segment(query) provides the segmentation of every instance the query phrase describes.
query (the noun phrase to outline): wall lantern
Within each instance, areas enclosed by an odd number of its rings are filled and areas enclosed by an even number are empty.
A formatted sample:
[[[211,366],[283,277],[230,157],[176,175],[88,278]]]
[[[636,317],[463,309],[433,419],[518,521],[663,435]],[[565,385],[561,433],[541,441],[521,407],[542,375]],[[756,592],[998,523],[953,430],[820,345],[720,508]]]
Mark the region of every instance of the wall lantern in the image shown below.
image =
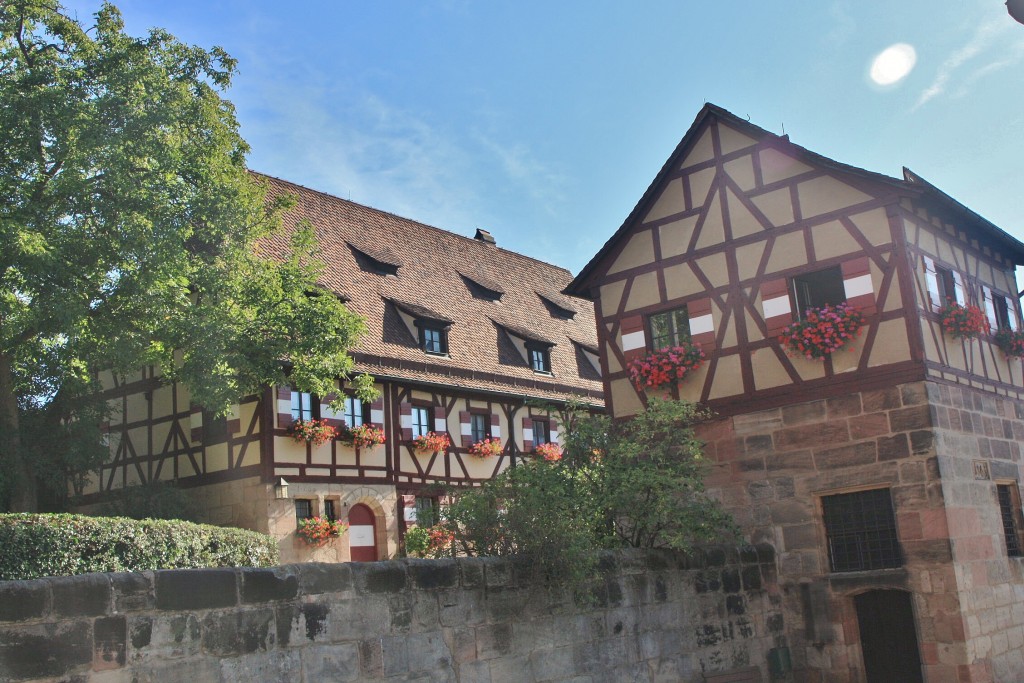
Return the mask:
[[[1007,0],[1006,3],[1007,10],[1011,17],[1018,22],[1024,24],[1024,0]]]
[[[283,477],[279,477],[274,486],[275,499],[288,499],[288,483]]]

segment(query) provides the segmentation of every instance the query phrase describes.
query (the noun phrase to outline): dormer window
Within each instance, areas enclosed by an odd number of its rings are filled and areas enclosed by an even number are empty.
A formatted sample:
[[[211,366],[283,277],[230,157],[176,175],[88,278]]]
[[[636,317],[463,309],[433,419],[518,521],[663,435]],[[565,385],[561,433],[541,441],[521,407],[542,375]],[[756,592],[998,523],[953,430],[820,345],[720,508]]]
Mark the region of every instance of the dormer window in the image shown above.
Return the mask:
[[[530,366],[534,372],[551,373],[550,352],[550,347],[542,347],[538,345],[527,344]]]
[[[394,255],[387,251],[362,245],[357,246],[352,243],[348,243],[359,267],[364,271],[380,275],[389,275],[396,276],[401,263]]]
[[[495,302],[499,301],[504,294],[504,290],[496,283],[478,274],[470,275],[459,273],[471,295],[475,298]]]
[[[418,320],[416,323],[419,329],[420,335],[420,346],[427,353],[437,355],[446,355],[448,352],[447,333],[447,329],[436,322],[432,321]]]
[[[551,316],[558,319],[569,320],[573,319],[577,313],[577,310],[571,306],[566,298],[550,293],[542,293],[538,291],[536,293]]]

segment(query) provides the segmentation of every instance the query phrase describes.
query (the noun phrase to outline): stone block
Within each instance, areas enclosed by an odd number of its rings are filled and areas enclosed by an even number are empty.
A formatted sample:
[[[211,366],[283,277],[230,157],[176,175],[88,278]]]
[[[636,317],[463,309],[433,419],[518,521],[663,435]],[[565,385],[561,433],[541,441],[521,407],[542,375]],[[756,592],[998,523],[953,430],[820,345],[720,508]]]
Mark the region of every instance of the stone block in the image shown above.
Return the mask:
[[[818,543],[816,525],[812,523],[800,524],[787,526],[782,529],[783,540],[786,550],[790,551],[802,549],[812,549],[816,548]]]
[[[71,620],[60,623],[27,626],[0,629],[0,670],[5,680],[16,681],[38,678],[59,677],[79,666],[91,664],[93,659],[93,642],[91,624],[83,620]]]
[[[935,436],[933,430],[918,430],[910,433],[911,449],[912,454],[916,456],[935,455]]]
[[[828,446],[849,441],[849,434],[845,421],[834,421],[786,428],[772,434],[778,451],[812,448]]]
[[[281,569],[295,574],[298,578],[299,591],[304,595],[313,595],[327,593],[341,593],[353,590],[352,564],[346,563],[309,563],[296,565],[284,565]]]
[[[811,501],[800,500],[796,499],[790,499],[777,502],[770,505],[771,519],[773,523],[780,525],[799,523],[806,522],[814,518],[815,514]]]
[[[361,680],[358,644],[351,643],[342,644],[309,646],[301,650],[302,680],[311,681],[354,681]]]
[[[241,571],[242,584],[241,591],[242,603],[260,603],[284,600],[289,600],[296,597],[298,589],[298,578],[292,573],[283,568],[272,569],[252,568],[246,568]]]
[[[900,392],[898,387],[888,387],[888,388],[872,391],[862,392],[862,405],[865,413],[877,412],[899,408],[901,404]]]
[[[220,661],[214,658],[196,658],[194,659],[167,661],[157,660],[150,662],[143,662],[134,668],[135,675],[131,683],[193,683],[218,682],[222,681]],[[246,683],[253,683],[259,679],[251,679]]]
[[[52,605],[52,614],[57,617],[100,616],[108,614],[112,607],[111,584],[106,574],[87,574],[83,575],[51,579]]]
[[[933,428],[933,423],[930,405],[925,404],[889,411],[890,429],[893,432],[900,432],[927,429]]]
[[[862,411],[861,395],[858,393],[852,393],[826,399],[826,409],[827,419],[834,419],[859,415]]]
[[[459,581],[459,567],[457,562],[451,558],[446,560],[413,560],[408,563],[408,573],[414,588],[425,590],[430,590],[457,586]]]
[[[340,600],[331,600],[325,595],[325,603],[330,609],[330,615],[326,623],[327,638],[332,642],[361,640],[371,633],[389,633],[392,629],[391,614],[387,597],[374,595]]]
[[[848,422],[851,439],[857,440],[885,435],[889,433],[889,420],[887,414],[883,412],[881,413],[874,413],[851,417]]]
[[[455,663],[460,664],[477,660],[476,637],[475,629],[468,628],[445,628],[442,632]],[[515,634],[518,638],[520,628],[524,631],[524,635],[534,638],[543,630],[538,627],[538,622],[534,620],[526,623],[521,622],[514,627]],[[532,649],[532,646],[522,649]]]
[[[372,680],[383,678],[384,674],[383,669],[383,660],[382,639],[378,638],[365,639],[358,643],[359,653],[359,665],[361,674],[364,680]]]
[[[532,675],[533,680],[540,681],[549,681],[569,678],[577,672],[574,656],[574,647],[563,647],[549,650],[536,651],[529,656],[529,671]],[[524,676],[518,680],[523,680]]]
[[[916,382],[914,383],[901,385],[899,388],[901,401],[903,406],[911,406],[927,403],[929,398],[924,382]]]
[[[155,573],[156,598],[156,608],[162,610],[180,610],[213,609],[233,606],[238,603],[237,590],[237,575],[235,569],[204,569],[202,570],[163,570]]]
[[[447,627],[474,626],[484,621],[483,595],[481,591],[450,590],[438,593],[439,619],[441,625]]]
[[[402,675],[409,671],[409,661],[407,644],[407,640],[405,636],[387,636],[381,639],[381,647],[383,667],[383,673],[385,677],[391,676]]]
[[[229,612],[216,612],[208,614],[202,619],[202,643],[204,651],[215,656],[228,657],[272,649],[276,635],[274,624],[274,612],[270,607],[245,610],[237,610]]]
[[[277,640],[277,647],[286,647],[290,645],[303,645],[309,642],[327,640],[328,626],[330,615],[330,607],[327,603],[315,602],[280,605],[274,608]]]
[[[155,608],[154,572],[125,572],[109,574],[113,594],[114,608],[115,612],[130,612],[151,610]]]
[[[489,661],[490,677],[491,683],[524,683],[524,681],[530,681],[529,675],[530,669],[530,660],[525,656],[511,656]]]
[[[741,590],[742,584],[739,570],[734,567],[729,567],[722,570],[721,575],[722,588],[725,593],[736,593]]]
[[[874,463],[878,458],[877,446],[876,442],[866,441],[835,448],[830,448],[817,451],[814,455],[815,466],[820,471],[825,471]]]
[[[762,578],[760,568],[755,566],[743,567],[741,571],[742,585],[744,591],[759,591],[762,587]]]
[[[732,416],[732,422],[733,432],[739,436],[746,436],[754,434],[763,434],[775,431],[783,426],[781,410],[776,408],[752,413],[748,413]]]
[[[98,671],[123,667],[126,661],[127,641],[127,627],[125,615],[97,618],[93,624],[93,669]]]
[[[0,581],[0,622],[12,622],[43,618],[47,613],[49,598],[49,582],[42,580],[32,581]]]
[[[782,421],[784,426],[790,426],[818,422],[824,422],[826,418],[826,402],[822,400],[798,404],[790,406],[786,406],[781,409]]]
[[[891,436],[881,437],[876,441],[877,445],[877,456],[880,461],[902,459],[910,456],[910,449],[907,435],[902,433]]]
[[[488,622],[494,622],[511,620],[517,618],[524,610],[528,597],[528,592],[521,589],[493,589],[486,592],[484,605]]]
[[[394,593],[405,589],[407,582],[407,576],[405,564],[395,561],[388,562],[356,563],[350,565],[357,592],[370,593]]]
[[[424,671],[429,672],[454,672],[452,657],[442,635],[438,630],[433,632],[412,634],[407,637],[406,646],[410,672]]]
[[[303,681],[302,674],[303,661],[300,652],[296,650],[280,650],[282,651],[264,652],[243,656],[220,659],[220,683],[253,683],[257,681]]]
[[[774,453],[774,448],[771,436],[767,434],[763,435],[757,435],[746,437],[744,441],[744,450],[748,456],[765,456]]]

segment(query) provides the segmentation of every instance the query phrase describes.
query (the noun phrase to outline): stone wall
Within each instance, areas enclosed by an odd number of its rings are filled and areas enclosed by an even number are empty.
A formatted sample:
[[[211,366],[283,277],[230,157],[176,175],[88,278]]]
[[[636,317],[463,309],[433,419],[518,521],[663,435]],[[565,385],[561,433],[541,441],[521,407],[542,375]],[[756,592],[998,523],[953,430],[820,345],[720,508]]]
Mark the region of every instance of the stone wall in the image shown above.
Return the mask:
[[[768,681],[768,652],[785,645],[772,547],[709,548],[686,555],[650,552],[609,555],[603,559],[604,580],[587,598],[532,582],[527,565],[509,559],[407,560],[360,564],[299,564],[270,569],[171,570],[131,574],[100,574],[0,584],[0,680],[7,682],[124,683],[205,683],[215,681],[444,681],[506,683],[538,681],[701,681],[704,673],[756,667]]]

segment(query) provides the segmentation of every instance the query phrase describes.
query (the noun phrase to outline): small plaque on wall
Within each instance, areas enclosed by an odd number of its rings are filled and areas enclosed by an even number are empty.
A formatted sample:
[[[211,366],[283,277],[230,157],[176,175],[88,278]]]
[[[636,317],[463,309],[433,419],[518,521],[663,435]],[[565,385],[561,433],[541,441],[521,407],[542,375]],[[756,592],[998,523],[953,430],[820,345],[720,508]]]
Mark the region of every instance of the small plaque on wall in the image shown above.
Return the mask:
[[[973,466],[974,478],[977,480],[986,480],[990,479],[989,463],[985,460],[973,460]]]

